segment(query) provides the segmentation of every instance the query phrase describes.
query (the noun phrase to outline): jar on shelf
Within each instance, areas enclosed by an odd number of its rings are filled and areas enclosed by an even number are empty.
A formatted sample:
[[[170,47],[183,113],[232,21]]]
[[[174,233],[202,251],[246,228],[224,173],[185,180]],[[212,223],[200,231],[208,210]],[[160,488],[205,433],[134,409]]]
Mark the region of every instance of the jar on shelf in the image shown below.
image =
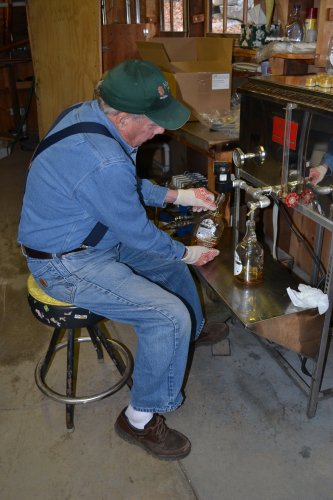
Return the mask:
[[[327,74],[333,75],[333,37],[332,35],[329,41],[326,59],[326,67],[325,69]]]
[[[285,28],[285,33],[286,37],[293,41],[301,42],[304,41],[305,35],[305,29],[303,21],[300,13],[301,5],[295,4],[289,18],[289,21]]]

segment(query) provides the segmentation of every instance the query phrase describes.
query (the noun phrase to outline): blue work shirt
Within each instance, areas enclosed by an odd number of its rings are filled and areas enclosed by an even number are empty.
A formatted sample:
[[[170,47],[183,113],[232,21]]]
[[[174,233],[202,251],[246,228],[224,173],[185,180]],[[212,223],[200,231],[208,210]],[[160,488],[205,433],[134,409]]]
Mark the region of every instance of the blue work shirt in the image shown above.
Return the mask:
[[[167,259],[182,259],[185,249],[184,245],[156,227],[147,217],[145,206],[164,207],[167,188],[137,178],[135,163],[137,148],[133,148],[124,141],[113,124],[99,107],[97,101],[91,101],[74,108],[58,122],[49,135],[75,123],[88,121],[103,124],[111,133],[115,139],[94,133],[79,133],[61,140],[40,153],[32,162],[27,179],[18,233],[18,241],[25,246],[40,251],[52,253],[64,253],[79,247],[94,227],[99,221],[109,229],[95,248],[109,248],[121,243],[139,250],[153,252]]]

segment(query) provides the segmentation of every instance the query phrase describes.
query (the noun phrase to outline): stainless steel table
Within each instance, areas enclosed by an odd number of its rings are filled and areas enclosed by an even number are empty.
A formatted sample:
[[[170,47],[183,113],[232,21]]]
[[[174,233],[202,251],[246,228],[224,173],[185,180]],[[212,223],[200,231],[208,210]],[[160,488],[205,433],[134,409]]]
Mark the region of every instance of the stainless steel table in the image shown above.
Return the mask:
[[[219,246],[220,255],[211,262],[204,266],[194,268],[196,275],[218,295],[230,310],[233,315],[249,330],[268,341],[268,344],[282,346],[306,358],[313,358],[317,363],[319,351],[323,348],[322,342],[326,345],[327,339],[322,337],[322,332],[325,315],[319,316],[317,309],[309,309],[296,307],[292,304],[286,291],[287,287],[298,289],[299,280],[282,265],[274,260],[268,251],[265,254],[264,281],[261,285],[245,286],[237,282],[233,276],[233,253],[234,245],[232,228],[226,228]],[[311,386],[304,382],[304,378],[298,375],[296,380],[304,391],[309,393],[308,417],[314,416],[319,396],[331,397],[332,391],[326,391],[326,395],[320,395],[316,383],[314,387],[315,378],[323,375],[314,370]],[[282,363],[286,368],[287,364]]]

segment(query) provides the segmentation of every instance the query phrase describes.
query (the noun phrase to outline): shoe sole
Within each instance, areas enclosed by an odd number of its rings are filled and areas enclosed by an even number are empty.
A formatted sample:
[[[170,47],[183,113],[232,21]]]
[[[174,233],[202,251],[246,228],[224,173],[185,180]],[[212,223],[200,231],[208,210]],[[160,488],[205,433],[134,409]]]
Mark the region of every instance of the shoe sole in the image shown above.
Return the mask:
[[[230,334],[226,334],[225,336],[218,339],[214,341],[210,341],[204,342],[205,341],[199,342],[195,342],[195,347],[210,346],[214,345],[227,339],[229,335]]]
[[[226,330],[226,332],[220,336],[221,337],[213,341],[202,341],[198,340],[194,342],[195,346],[195,347],[206,346],[211,346],[223,341],[227,338],[229,337],[229,332],[230,334],[229,327]]]
[[[121,438],[128,442],[128,443],[136,445],[144,450],[149,454],[152,456],[161,460],[170,461],[179,460],[185,458],[190,453],[191,449],[191,445],[189,446],[189,450],[185,453],[180,456],[181,455],[169,455],[167,456],[158,454],[153,452],[152,450],[145,446],[138,440],[135,437],[131,436],[120,428],[116,423],[114,427],[116,432],[120,438]]]

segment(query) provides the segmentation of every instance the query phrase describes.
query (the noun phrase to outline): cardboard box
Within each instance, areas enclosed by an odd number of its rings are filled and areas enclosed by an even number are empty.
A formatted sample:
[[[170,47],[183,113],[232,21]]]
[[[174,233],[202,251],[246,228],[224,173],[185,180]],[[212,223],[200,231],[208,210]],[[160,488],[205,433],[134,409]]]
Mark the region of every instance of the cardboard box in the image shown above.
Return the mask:
[[[194,37],[190,38],[156,38],[145,41],[138,41],[137,45],[141,58],[152,62],[160,67],[168,80],[172,94],[192,109],[191,119],[198,119],[198,114],[206,113],[223,112],[230,110],[231,94],[232,50],[233,41],[229,38]]]

